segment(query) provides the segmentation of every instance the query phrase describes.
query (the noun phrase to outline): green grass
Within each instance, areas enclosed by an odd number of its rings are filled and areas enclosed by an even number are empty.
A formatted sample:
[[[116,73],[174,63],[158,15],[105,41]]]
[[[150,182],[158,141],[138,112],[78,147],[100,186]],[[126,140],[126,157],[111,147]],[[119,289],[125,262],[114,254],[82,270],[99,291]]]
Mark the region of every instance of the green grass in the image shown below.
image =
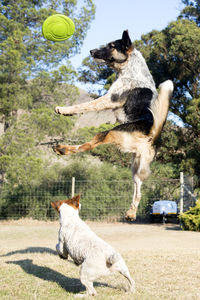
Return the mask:
[[[125,293],[124,289],[127,285],[126,280],[119,274],[115,274],[110,277],[99,278],[94,284],[98,294],[95,299],[100,300],[120,299],[121,300],[170,300],[199,300],[200,266],[200,233],[188,232],[184,232],[180,230],[167,230],[168,227],[152,225],[134,225],[116,223],[111,224],[101,223],[90,223],[90,226],[101,236],[119,250],[128,265],[130,272],[136,283],[136,294]],[[81,284],[79,278],[79,268],[72,263],[71,259],[67,261],[62,260],[56,255],[55,248],[59,226],[57,222],[46,222],[21,221],[17,222],[5,223],[1,224],[0,238],[1,242],[0,249],[0,299],[5,300],[9,299],[16,300],[74,299],[74,295],[79,292],[84,293],[84,288]]]

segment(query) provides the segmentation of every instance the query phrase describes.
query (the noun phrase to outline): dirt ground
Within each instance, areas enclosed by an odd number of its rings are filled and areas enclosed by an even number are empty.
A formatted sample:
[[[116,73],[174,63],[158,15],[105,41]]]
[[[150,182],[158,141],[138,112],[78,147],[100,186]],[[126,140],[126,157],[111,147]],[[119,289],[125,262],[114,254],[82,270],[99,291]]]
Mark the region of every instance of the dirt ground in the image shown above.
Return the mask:
[[[200,233],[196,232],[182,231],[179,225],[173,224],[153,224],[117,223],[91,222],[87,222],[91,229],[97,233],[101,237],[108,242],[114,247],[120,251],[126,251],[128,249],[140,251],[139,250],[149,251],[162,249],[163,250],[184,249],[184,251],[196,250],[200,250]],[[27,246],[31,244],[46,244],[45,239],[41,239],[40,234],[37,240],[37,232],[46,232],[50,231],[52,234],[52,238],[49,242],[49,235],[46,236],[49,246],[54,248],[57,238],[59,227],[59,221],[50,222],[30,220],[21,220],[17,221],[1,221],[0,223],[1,251],[5,246],[8,250],[12,243],[12,235],[23,233],[24,225],[26,229],[25,235],[33,231],[35,232],[31,239],[27,241]],[[15,240],[15,247],[22,247],[22,241],[19,237],[18,241]],[[10,233],[10,238],[6,238],[7,233]],[[25,236],[23,238],[23,243],[26,243]]]
[[[128,249],[136,250],[140,251],[157,250],[161,249],[166,251],[176,249],[182,249],[190,251],[195,249],[200,251],[200,233],[194,232],[182,231],[179,225],[169,224],[164,225],[158,224],[125,224],[119,224],[121,223],[114,224],[110,224],[92,223],[91,226],[96,233],[106,240],[110,242],[113,246],[122,251],[126,251]]]
[[[135,298],[130,296],[122,297],[123,293],[118,295],[113,289],[109,292],[107,288],[104,292],[105,298],[98,299],[132,299],[140,300],[161,299],[200,300],[200,233],[196,232],[182,231],[179,225],[173,224],[139,224],[87,222],[91,229],[121,253],[125,260],[136,282],[137,290]],[[23,285],[18,292],[17,287],[19,283],[16,278],[15,297],[7,285],[12,272],[19,272],[27,284],[32,277],[33,282],[30,284],[34,287],[37,277],[42,283],[45,279],[39,273],[31,271],[34,265],[30,265],[30,260],[34,263],[35,269],[38,264],[43,265],[43,270],[48,267],[60,272],[61,264],[63,268],[63,261],[56,257],[55,246],[57,241],[59,226],[59,222],[49,222],[29,220],[22,220],[9,222],[3,221],[0,222],[0,261],[2,264],[2,271],[5,275],[5,283],[0,279],[0,299],[46,299],[46,292],[42,293],[42,289],[38,290],[39,296],[34,298],[30,289],[25,291],[31,295],[26,298],[22,295]],[[71,276],[75,276],[79,277],[77,269],[71,263],[68,265],[68,274],[66,268],[63,272],[64,276],[73,272]],[[63,291],[58,290],[58,296],[63,297],[68,287]],[[54,299],[55,295],[48,293],[48,299]],[[15,277],[13,274],[12,289],[15,285]],[[1,282],[5,288],[1,295]],[[53,279],[47,281],[51,288]],[[98,287],[98,292],[102,293],[102,288]],[[24,264],[29,264],[26,269]],[[59,280],[53,280],[59,284]],[[44,287],[44,282],[40,286]]]
[[[91,222],[87,222],[91,229],[120,252],[124,253],[138,251],[151,252],[155,251],[158,252],[179,251],[183,253],[196,252],[200,253],[200,233],[181,230],[180,226],[175,224],[153,224],[117,223]],[[59,221],[50,222],[30,220],[20,220],[18,221],[0,221],[0,249],[1,253],[14,249],[16,250],[25,247],[48,247],[55,251],[55,245],[57,241],[59,226]]]

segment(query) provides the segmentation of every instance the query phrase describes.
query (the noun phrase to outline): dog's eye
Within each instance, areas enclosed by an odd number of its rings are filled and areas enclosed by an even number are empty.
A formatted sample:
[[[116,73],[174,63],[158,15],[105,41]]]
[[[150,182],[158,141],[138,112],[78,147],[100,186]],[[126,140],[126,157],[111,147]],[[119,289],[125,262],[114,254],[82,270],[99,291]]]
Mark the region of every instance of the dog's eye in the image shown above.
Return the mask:
[[[110,43],[112,44],[109,44],[110,48],[115,48],[115,44],[114,43]]]

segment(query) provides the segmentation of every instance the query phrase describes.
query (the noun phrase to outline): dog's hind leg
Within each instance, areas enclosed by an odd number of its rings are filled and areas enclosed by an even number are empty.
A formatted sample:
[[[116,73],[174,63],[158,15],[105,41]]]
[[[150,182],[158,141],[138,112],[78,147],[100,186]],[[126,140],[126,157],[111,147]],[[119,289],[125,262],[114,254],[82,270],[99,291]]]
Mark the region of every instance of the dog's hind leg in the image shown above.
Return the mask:
[[[134,192],[131,205],[129,209],[126,213],[126,219],[132,221],[136,219],[136,215],[137,209],[141,199],[141,187],[143,183],[143,182],[138,175],[135,174],[133,177],[134,185]]]
[[[116,260],[112,265],[110,268],[111,273],[112,271],[116,271],[123,275],[129,282],[129,287],[128,291],[130,292],[134,292],[135,290],[135,282],[130,275],[128,268],[125,263],[123,259],[119,254]]]
[[[84,294],[78,294],[74,297],[79,298],[81,298],[91,296],[95,296],[97,294],[95,288],[94,290],[93,281],[90,281],[88,278],[81,276],[80,281],[81,279],[81,283],[86,287],[86,293]]]
[[[81,282],[86,288],[86,293],[84,294],[78,294],[77,297],[91,296],[95,296],[97,294],[96,291],[93,286],[93,282],[100,277],[110,275],[110,268],[107,267],[105,259],[105,256],[103,252],[99,252],[99,254],[97,250],[97,252],[94,256],[91,252],[91,255],[85,259],[81,266],[80,271],[80,278]]]
[[[94,280],[103,274],[102,269],[104,270],[107,268],[105,267],[103,268],[102,264],[99,264],[95,265],[94,259],[90,257],[91,258],[86,258],[81,266],[80,271],[80,280],[82,284],[86,287],[86,293],[84,294],[77,294],[76,297],[83,297],[90,296],[94,296],[97,294],[95,289],[93,285]],[[100,262],[102,262],[102,259],[100,259]],[[98,256],[96,259],[97,259],[98,262]]]
[[[133,157],[132,167],[132,171],[134,184],[134,192],[131,205],[129,210],[127,211],[126,215],[126,219],[132,221],[136,219],[136,217],[137,209],[141,199],[141,187],[143,183],[143,182],[150,174],[150,164],[154,158],[155,152],[154,148],[151,146],[147,147],[146,147],[145,151],[143,151],[139,153],[135,153]]]
[[[85,286],[86,290],[86,293],[82,294],[76,294],[75,298],[81,298],[91,296],[95,296],[97,294],[95,289],[93,285],[93,280],[86,276],[86,275],[82,270],[81,268],[80,275],[80,279],[81,283]]]
[[[92,140],[84,144],[80,145],[58,145],[53,147],[54,152],[55,152],[59,155],[66,155],[75,153],[80,152],[88,151],[102,144],[107,144],[111,143],[116,144],[116,142],[119,138],[118,137],[119,133],[114,131],[104,131],[106,132],[102,132],[95,135]]]

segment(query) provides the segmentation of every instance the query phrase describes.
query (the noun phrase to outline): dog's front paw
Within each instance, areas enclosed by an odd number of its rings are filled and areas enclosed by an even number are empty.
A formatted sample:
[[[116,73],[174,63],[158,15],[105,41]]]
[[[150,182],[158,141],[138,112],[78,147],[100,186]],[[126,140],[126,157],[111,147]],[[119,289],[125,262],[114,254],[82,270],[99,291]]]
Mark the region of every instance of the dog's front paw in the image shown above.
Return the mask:
[[[68,253],[65,251],[63,251],[63,246],[62,246],[58,243],[56,246],[56,250],[58,254],[61,259],[68,259]]]
[[[128,289],[127,290],[128,293],[135,293],[135,282],[133,279]]]
[[[78,298],[85,298],[91,296],[96,296],[97,294],[96,290],[92,289],[94,290],[92,292],[88,292],[87,290],[87,292],[82,294],[80,293],[77,294],[73,297]]]
[[[67,107],[63,107],[57,106],[56,108],[55,106],[55,111],[57,114],[61,114],[67,116],[72,116],[72,113],[71,113],[69,108]]]
[[[67,260],[68,259],[68,255],[64,256],[60,254],[58,254],[61,259]]]
[[[127,221],[135,221],[136,219],[136,208],[132,208],[132,207],[126,212],[126,216],[125,217]]]
[[[53,146],[53,150],[56,154],[61,155],[66,155],[76,153],[78,151],[77,146],[63,145],[55,145],[57,146]]]
[[[52,148],[54,152],[58,155],[65,155],[66,153],[65,152],[65,148],[61,145],[56,145],[55,147],[55,144]]]
[[[56,106],[58,107],[55,107],[55,112],[59,114],[60,114],[60,107]]]

